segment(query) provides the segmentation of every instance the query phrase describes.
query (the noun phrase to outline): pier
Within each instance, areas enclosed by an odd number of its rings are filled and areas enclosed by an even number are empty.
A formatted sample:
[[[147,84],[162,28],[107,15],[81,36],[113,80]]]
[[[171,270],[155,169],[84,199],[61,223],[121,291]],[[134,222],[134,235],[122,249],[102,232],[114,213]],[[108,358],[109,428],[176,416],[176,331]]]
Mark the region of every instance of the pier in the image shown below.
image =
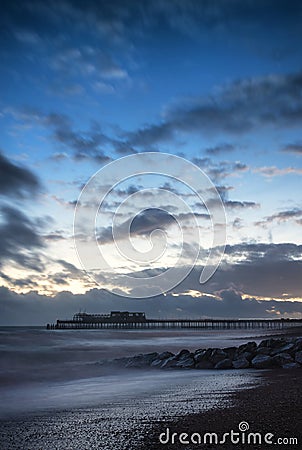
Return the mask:
[[[292,327],[302,326],[302,319],[211,319],[207,318],[193,319],[147,319],[144,312],[113,311],[109,314],[98,314],[78,313],[74,315],[73,319],[67,320],[57,320],[56,324],[47,324],[47,329],[67,330],[76,329],[156,329],[160,328],[171,329],[175,328],[198,329],[268,329],[275,329],[277,330]]]

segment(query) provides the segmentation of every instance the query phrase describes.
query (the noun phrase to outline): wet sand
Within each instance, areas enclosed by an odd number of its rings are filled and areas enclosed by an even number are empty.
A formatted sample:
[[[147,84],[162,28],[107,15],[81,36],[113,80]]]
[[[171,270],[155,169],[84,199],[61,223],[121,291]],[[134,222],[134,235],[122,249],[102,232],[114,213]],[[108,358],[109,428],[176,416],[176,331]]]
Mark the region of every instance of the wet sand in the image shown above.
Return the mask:
[[[169,398],[164,398],[163,404],[154,404],[154,397],[146,398],[140,406],[136,401],[132,405],[121,403],[118,408],[108,406],[107,410],[95,408],[77,409],[24,418],[3,423],[0,431],[1,439],[0,450],[131,450],[228,449],[252,449],[285,448],[300,449],[302,444],[301,369],[260,371],[256,374],[261,384],[247,384],[245,389],[237,391],[225,389],[221,396],[219,404],[213,403],[211,411],[189,412],[196,399],[201,404],[207,404],[212,398],[198,390],[189,394],[184,390],[177,398],[180,403],[175,402],[176,409],[170,417],[156,417],[156,407],[161,408]],[[186,432],[190,437],[194,432],[202,435],[207,432],[217,433],[220,440],[223,434],[232,430],[238,432],[238,424],[244,421],[248,423],[250,432],[265,434],[270,433],[274,434],[274,441],[278,438],[298,438],[298,445],[260,445],[256,444],[232,445],[228,441],[224,444],[203,445],[197,444],[160,444],[159,435],[169,428],[170,434]],[[155,414],[150,414],[153,407]],[[250,371],[242,371],[246,375]]]
[[[241,371],[229,371],[223,374],[216,371],[191,371],[187,372],[183,370],[151,373],[135,370],[129,378],[127,391],[123,390],[115,399],[111,396],[98,398],[98,391],[104,382],[99,379],[94,380],[93,386],[90,386],[91,380],[86,380],[82,386],[75,389],[76,385],[71,386],[72,393],[76,397],[83,391],[87,396],[87,406],[79,408],[79,399],[72,405],[68,402],[65,409],[55,410],[51,405],[50,391],[42,391],[45,398],[45,411],[34,410],[30,414],[27,409],[21,415],[3,418],[0,422],[0,450],[142,450],[149,447],[144,441],[152,430],[153,425],[161,421],[173,420],[177,417],[182,417],[188,414],[196,414],[203,410],[211,408],[223,408],[228,405],[230,394],[238,389],[244,389],[255,385],[254,375]],[[63,398],[65,397],[63,386],[56,393]],[[119,374],[119,381],[123,383],[123,375]],[[92,390],[95,400],[88,393]],[[113,390],[117,389],[117,385],[113,382]],[[150,376],[153,380],[151,388]],[[10,406],[6,401],[6,409]]]
[[[185,416],[176,420],[154,425],[151,433],[145,440],[143,448],[150,450],[170,449],[218,449],[243,449],[290,448],[294,449],[302,448],[302,409],[301,405],[302,383],[302,369],[290,370],[261,371],[262,383],[254,388],[232,393],[232,405],[223,409],[214,410]],[[274,442],[279,438],[298,438],[298,445],[292,444],[285,440],[281,445],[274,444],[270,445],[264,443],[260,444],[231,444],[229,440],[223,444],[179,444],[179,438],[175,439],[175,443],[171,444],[171,436],[167,444],[160,444],[159,439],[160,433],[165,432],[164,441],[166,440],[166,427],[170,429],[170,436],[174,433],[187,433],[190,438],[195,431],[202,436],[207,432],[216,432],[220,438],[223,434],[232,430],[239,432],[238,426],[243,420],[249,424],[249,432],[262,433],[262,439],[266,433],[271,433],[275,436],[268,439]]]

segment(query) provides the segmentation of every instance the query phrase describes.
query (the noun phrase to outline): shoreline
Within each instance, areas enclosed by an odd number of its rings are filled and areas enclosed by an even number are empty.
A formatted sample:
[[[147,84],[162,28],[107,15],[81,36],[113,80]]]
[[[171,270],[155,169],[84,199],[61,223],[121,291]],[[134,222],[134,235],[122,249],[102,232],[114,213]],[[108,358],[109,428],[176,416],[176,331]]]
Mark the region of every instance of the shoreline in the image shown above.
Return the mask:
[[[298,445],[281,445],[276,448],[301,448],[302,436],[301,424],[302,412],[300,404],[301,394],[301,370],[252,371],[259,380],[255,385],[246,383],[239,391],[224,391],[228,398],[219,405],[213,405],[212,409],[185,414],[178,408],[177,415],[169,419],[158,419],[147,414],[139,417],[133,408],[124,417],[125,406],[121,405],[120,414],[116,415],[116,408],[100,414],[98,407],[74,408],[60,411],[4,421],[1,432],[8,439],[3,441],[4,447],[0,446],[1,450],[50,450],[59,449],[86,450],[90,449],[101,450],[144,450],[223,449],[264,449],[275,448],[271,445],[232,445],[228,443],[221,445],[213,444],[201,445],[197,444],[183,445],[177,443],[160,444],[158,436],[169,428],[170,433],[186,433],[190,436],[194,433],[217,433],[220,440],[223,434],[232,430],[238,433],[238,424],[244,421],[249,424],[250,432],[264,434],[271,433],[277,437],[298,438]],[[195,391],[195,401],[203,401],[204,391]],[[191,399],[184,396],[185,408],[190,408]],[[250,371],[242,371],[243,375],[248,375]],[[119,421],[123,420],[124,427]],[[204,398],[206,402],[208,393]]]
[[[254,449],[273,448],[265,445],[232,445],[228,443],[221,445],[203,445],[174,443],[160,444],[159,435],[169,427],[170,433],[186,433],[190,436],[194,433],[217,433],[219,437],[232,430],[238,433],[238,424],[244,420],[249,424],[251,432],[272,433],[277,437],[297,438],[300,445],[281,446],[281,448],[301,448],[302,436],[299,427],[302,417],[300,409],[302,364],[296,369],[287,369],[257,370],[249,368],[245,370],[204,370],[170,369],[162,371],[121,369],[114,373],[119,376],[120,393],[124,397],[129,386],[135,394],[125,402],[120,398],[114,407],[109,397],[107,411],[103,398],[99,398],[101,409],[95,404],[88,402],[81,406],[71,407],[66,404],[62,410],[50,410],[44,414],[35,413],[26,418],[2,420],[1,430],[3,439],[1,450],[49,450],[60,449],[85,450],[90,449],[103,450],[103,443],[107,450],[150,450],[215,449],[219,448]],[[293,339],[288,335],[301,336],[301,329],[295,329],[290,332],[276,335],[254,336],[257,341],[262,337],[274,346],[277,342],[273,342],[277,337],[279,350],[296,353],[297,348],[284,348],[280,337]],[[94,395],[94,400],[99,395],[102,382],[100,377],[88,385],[84,382],[83,387],[78,393],[85,394],[85,403],[89,392]],[[67,399],[76,392],[80,385],[76,382],[73,388],[68,382],[65,390],[54,390],[53,394],[59,395]],[[189,378],[204,376],[209,377],[205,391],[203,386],[190,389]],[[151,391],[149,397],[145,392],[138,402],[138,386],[144,391],[150,377],[154,385],[154,392],[158,394],[158,401]],[[224,387],[218,386],[229,376],[242,376],[243,382],[237,379],[235,383],[224,381]],[[165,383],[171,393],[166,394],[166,388],[160,393],[153,377],[159,378],[161,387]],[[248,343],[245,343],[237,348],[246,353]],[[257,383],[249,383],[248,379],[252,374]],[[129,371],[130,375],[128,382],[125,376]],[[114,386],[109,386],[118,395]],[[48,397],[47,408],[52,397]],[[107,396],[109,391],[105,390]]]
[[[238,391],[231,394],[231,405],[221,409],[215,409],[195,414],[187,415],[171,421],[157,423],[153,425],[151,433],[146,437],[143,448],[150,450],[166,450],[201,449],[248,449],[267,449],[275,446],[263,443],[265,434],[271,433],[275,436],[271,438],[274,442],[278,438],[297,438],[298,444],[277,445],[281,448],[301,448],[302,438],[302,431],[301,427],[302,419],[301,396],[302,391],[301,376],[301,370],[290,370],[280,369],[258,372],[263,380],[255,387]],[[224,434],[232,430],[239,432],[238,426],[242,421],[247,422],[251,433],[262,433],[262,444],[241,444],[233,444],[229,441],[223,444],[208,443],[204,444],[180,444],[179,439],[180,432],[189,434],[183,439],[189,439],[193,433],[199,433],[202,437],[206,433],[217,433],[220,439]],[[167,440],[167,428],[169,428],[169,440],[166,445],[159,442],[160,433],[164,433],[163,440]],[[177,433],[172,444],[172,433]]]

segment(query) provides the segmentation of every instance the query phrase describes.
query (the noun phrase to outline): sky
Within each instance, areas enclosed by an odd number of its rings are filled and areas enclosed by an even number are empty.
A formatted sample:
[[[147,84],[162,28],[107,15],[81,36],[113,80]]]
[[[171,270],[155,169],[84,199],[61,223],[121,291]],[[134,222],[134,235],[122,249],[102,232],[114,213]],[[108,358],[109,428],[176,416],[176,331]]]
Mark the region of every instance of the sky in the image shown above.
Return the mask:
[[[0,19],[0,232],[0,324],[42,324],[69,317],[80,310],[96,313],[118,310],[145,311],[149,317],[249,317],[254,318],[302,317],[302,246],[301,237],[302,215],[301,183],[302,169],[302,33],[302,5],[300,1],[270,0],[160,0],[64,1],[2,0]],[[224,253],[218,268],[207,282],[200,284],[200,276],[209,255],[221,257]],[[161,280],[169,281],[167,289],[162,289]],[[218,232],[226,238],[215,241]]]

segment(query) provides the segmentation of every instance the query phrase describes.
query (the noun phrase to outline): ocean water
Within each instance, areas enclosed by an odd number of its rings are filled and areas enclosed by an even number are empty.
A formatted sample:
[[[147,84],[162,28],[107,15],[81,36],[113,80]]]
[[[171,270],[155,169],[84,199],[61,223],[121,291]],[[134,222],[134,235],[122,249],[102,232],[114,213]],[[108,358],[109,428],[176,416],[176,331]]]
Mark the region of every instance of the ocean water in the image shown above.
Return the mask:
[[[105,370],[97,362],[123,356],[132,356],[138,353],[167,350],[177,352],[182,349],[194,350],[198,348],[237,346],[249,340],[259,341],[262,337],[259,330],[212,331],[208,330],[47,330],[42,328],[2,327],[0,331],[0,416],[1,450],[18,449],[98,449],[119,450],[141,448],[138,444],[153,422],[168,420],[174,417],[218,407],[225,407],[230,400],[230,394],[236,390],[253,386],[260,381],[255,371],[207,371],[179,370],[175,371],[145,370],[132,371],[119,369]]]
[[[96,377],[101,374],[101,369],[94,363],[123,356],[132,356],[139,353],[168,350],[175,353],[182,349],[195,350],[199,348],[222,347],[237,345],[252,339],[256,341],[262,339],[263,330],[187,330],[183,329],[175,330],[47,330],[41,327],[0,327],[0,385],[8,389],[12,386],[33,382],[48,383],[59,381],[69,381],[74,379]]]

